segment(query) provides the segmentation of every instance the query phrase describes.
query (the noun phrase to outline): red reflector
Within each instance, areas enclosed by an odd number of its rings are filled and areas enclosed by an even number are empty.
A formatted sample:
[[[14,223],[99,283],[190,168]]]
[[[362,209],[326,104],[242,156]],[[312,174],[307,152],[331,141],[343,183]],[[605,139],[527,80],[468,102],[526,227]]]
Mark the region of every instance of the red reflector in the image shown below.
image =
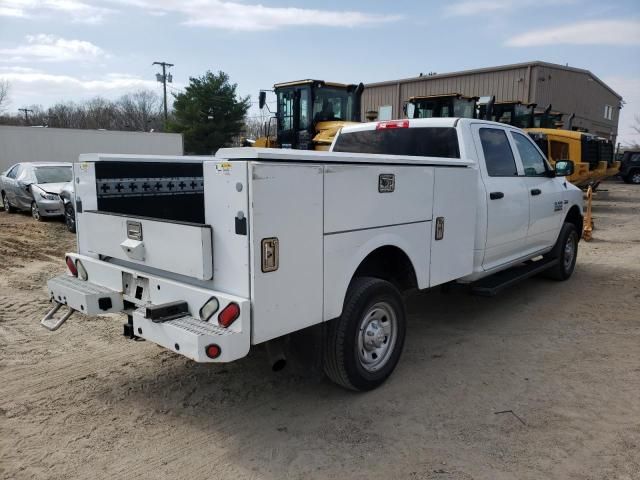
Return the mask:
[[[218,358],[219,357],[221,353],[221,349],[218,345],[214,344],[209,345],[205,347],[205,352],[208,357],[212,359]]]
[[[66,263],[70,272],[72,275],[77,277],[78,273],[76,266],[72,258],[70,257],[66,257]]]
[[[409,120],[395,120],[393,121],[386,121],[378,122],[376,129],[377,130],[391,129],[398,128],[409,128]]]
[[[240,307],[235,303],[230,303],[222,310],[218,316],[218,324],[226,328],[230,326],[240,315]]]

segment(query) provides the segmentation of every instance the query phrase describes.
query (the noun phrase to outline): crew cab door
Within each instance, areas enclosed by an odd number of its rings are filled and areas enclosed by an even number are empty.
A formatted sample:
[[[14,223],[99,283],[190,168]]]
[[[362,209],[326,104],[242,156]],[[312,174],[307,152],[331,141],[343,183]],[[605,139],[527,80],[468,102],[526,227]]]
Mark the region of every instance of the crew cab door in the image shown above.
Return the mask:
[[[502,128],[475,124],[472,128],[476,150],[479,158],[487,212],[487,230],[483,266],[486,271],[514,260],[523,255],[529,223],[529,193],[519,170],[506,130]]]
[[[529,196],[529,223],[526,244],[527,250],[535,251],[544,249],[553,245],[557,239],[566,208],[563,202],[563,193],[566,188],[566,180],[548,176],[551,169],[544,157],[535,145],[526,135],[512,130],[510,134],[513,140],[515,151],[521,162],[524,172],[523,180],[527,188]]]

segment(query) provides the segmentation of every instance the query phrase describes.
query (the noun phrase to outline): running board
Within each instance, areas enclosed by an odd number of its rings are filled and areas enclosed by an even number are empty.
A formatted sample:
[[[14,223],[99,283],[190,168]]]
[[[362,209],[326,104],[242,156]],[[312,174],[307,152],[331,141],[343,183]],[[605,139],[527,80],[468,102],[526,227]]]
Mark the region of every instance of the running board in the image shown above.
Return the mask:
[[[528,263],[502,271],[471,284],[471,294],[482,296],[494,296],[504,289],[509,287],[529,278],[557,265],[560,260],[557,258],[553,259],[544,259]]]

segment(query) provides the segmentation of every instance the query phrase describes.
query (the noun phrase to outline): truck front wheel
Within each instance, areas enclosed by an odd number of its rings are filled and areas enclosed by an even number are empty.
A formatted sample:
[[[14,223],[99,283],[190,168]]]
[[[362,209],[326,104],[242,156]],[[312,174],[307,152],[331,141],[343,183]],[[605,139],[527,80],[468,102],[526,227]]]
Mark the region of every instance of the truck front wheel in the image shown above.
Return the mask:
[[[324,363],[324,371],[331,380],[346,388],[361,391],[371,390],[379,386],[390,376],[398,362],[404,345],[406,326],[406,317],[403,300],[397,288],[387,281],[370,277],[361,277],[354,279],[347,293],[342,315],[329,323],[325,340]]]
[[[570,223],[565,223],[562,228],[556,245],[551,252],[556,252],[554,257],[559,259],[558,263],[553,267],[546,271],[546,276],[553,279],[562,281],[568,279],[572,274],[575,267],[578,251],[578,243],[579,237],[575,226]]]

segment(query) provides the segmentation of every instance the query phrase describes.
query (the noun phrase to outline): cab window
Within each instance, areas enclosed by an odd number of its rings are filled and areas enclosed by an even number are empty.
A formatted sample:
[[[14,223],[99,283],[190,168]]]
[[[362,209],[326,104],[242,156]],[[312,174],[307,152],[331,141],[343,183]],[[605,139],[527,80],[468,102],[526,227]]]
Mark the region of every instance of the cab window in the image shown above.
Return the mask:
[[[525,176],[538,176],[545,175],[547,170],[546,163],[544,158],[535,147],[531,141],[530,142],[526,136],[512,131],[512,135],[515,141],[523,165]]]
[[[292,90],[287,90],[278,92],[278,110],[280,113],[280,130],[291,130],[293,126],[294,93]]]
[[[511,147],[505,131],[501,129],[489,128],[479,128],[479,134],[483,151],[488,175],[497,177],[506,176],[518,176],[517,168]]]

